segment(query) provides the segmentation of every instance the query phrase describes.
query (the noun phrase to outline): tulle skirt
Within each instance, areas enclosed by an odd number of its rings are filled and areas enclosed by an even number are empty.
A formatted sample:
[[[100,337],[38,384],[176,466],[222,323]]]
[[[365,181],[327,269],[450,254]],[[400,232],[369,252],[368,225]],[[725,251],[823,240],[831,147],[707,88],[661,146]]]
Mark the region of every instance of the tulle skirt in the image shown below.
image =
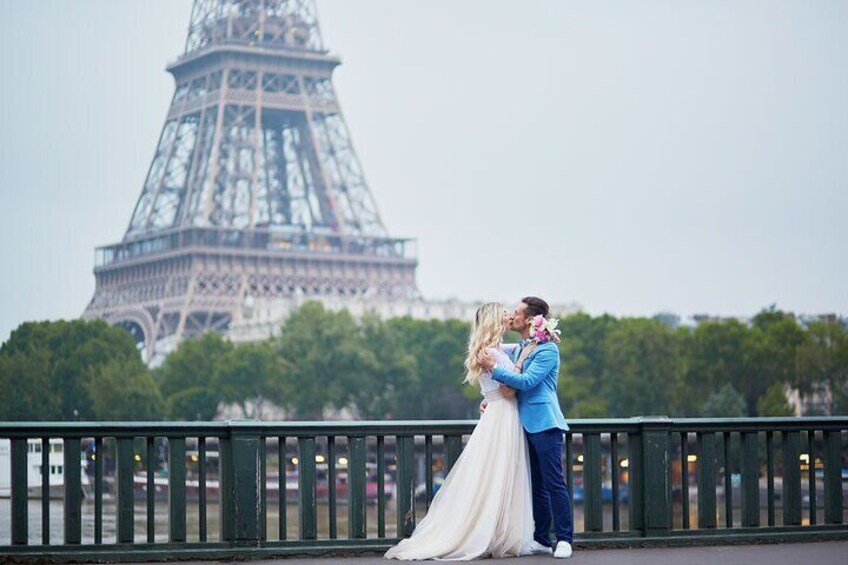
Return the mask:
[[[427,514],[416,527],[411,537],[403,540],[385,554],[385,558],[405,560],[439,559],[444,560],[469,560],[484,557],[518,556],[522,548],[532,540],[534,526],[533,519],[528,450],[515,399],[504,399],[497,391],[486,395],[488,404],[462,453],[433,500]]]

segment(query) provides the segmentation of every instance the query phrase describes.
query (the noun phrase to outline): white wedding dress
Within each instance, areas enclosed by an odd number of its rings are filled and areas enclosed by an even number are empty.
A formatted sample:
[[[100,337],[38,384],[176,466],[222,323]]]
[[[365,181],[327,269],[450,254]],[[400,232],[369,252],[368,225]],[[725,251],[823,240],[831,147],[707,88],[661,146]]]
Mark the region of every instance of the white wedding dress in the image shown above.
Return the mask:
[[[490,374],[482,374],[480,381],[481,389],[488,404],[463,451],[434,498],[428,512],[415,529],[411,537],[403,540],[385,554],[385,558],[407,560],[439,559],[444,560],[468,560],[486,557],[516,556],[532,539],[534,528],[528,450],[515,399],[507,399],[500,394],[498,382],[493,381]],[[497,364],[512,369],[512,361],[502,351],[492,348]]]

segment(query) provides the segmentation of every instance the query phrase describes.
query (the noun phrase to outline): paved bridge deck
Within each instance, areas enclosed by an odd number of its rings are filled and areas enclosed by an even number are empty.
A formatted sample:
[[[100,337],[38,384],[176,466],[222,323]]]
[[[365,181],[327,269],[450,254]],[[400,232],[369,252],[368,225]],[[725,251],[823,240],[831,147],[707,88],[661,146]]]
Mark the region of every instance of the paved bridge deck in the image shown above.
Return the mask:
[[[505,559],[485,559],[484,563],[507,563],[511,565],[539,565],[545,563],[562,563],[570,565],[758,565],[799,565],[803,563],[813,563],[817,565],[848,565],[848,541],[830,541],[826,542],[691,547],[585,550],[576,551],[571,559],[556,560],[545,555]],[[264,560],[253,562],[262,565],[313,565],[344,562],[353,565],[387,565],[398,561],[388,561],[378,556],[366,557],[318,557]],[[220,565],[221,561],[190,561],[190,565]],[[243,564],[251,561],[238,561]]]
[[[539,556],[492,560],[485,560],[484,563],[504,563],[512,565],[558,563],[566,563],[570,565],[768,565],[798,565],[805,563],[820,565],[845,565],[848,561],[848,541],[803,543],[691,547],[626,549],[608,550],[578,550],[570,560],[555,560],[547,556]],[[377,556],[361,557],[293,558],[287,559],[258,561],[254,563],[288,565],[322,565],[343,562],[353,565],[386,565],[391,562]],[[187,565],[221,565],[219,561],[191,561]]]

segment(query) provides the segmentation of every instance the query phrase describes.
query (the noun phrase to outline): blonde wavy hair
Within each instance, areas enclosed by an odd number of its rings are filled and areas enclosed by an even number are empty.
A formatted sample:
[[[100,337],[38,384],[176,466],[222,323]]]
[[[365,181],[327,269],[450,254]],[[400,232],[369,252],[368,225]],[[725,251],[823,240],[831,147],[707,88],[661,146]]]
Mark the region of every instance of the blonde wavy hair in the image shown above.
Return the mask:
[[[468,353],[464,365],[466,369],[466,375],[464,383],[477,384],[483,371],[477,359],[478,352],[490,347],[496,347],[500,344],[503,331],[502,320],[505,311],[503,305],[499,303],[488,303],[479,307],[476,312],[475,319],[468,341]]]

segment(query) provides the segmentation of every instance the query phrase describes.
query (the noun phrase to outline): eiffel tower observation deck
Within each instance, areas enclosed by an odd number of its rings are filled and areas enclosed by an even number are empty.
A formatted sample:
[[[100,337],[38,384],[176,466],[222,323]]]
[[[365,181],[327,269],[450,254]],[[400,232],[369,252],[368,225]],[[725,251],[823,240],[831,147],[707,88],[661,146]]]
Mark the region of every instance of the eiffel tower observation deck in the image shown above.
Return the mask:
[[[195,0],[184,53],[166,69],[175,77],[175,90],[152,162],[122,242],[96,249],[96,291],[83,317],[104,319],[133,333],[148,363],[171,350],[179,341],[211,330],[256,339],[258,326],[270,332],[296,303],[313,297],[335,304],[373,303],[386,304],[421,302],[415,279],[414,240],[389,237],[365,179],[332,84],[332,72],[341,62],[324,48],[313,0]]]

